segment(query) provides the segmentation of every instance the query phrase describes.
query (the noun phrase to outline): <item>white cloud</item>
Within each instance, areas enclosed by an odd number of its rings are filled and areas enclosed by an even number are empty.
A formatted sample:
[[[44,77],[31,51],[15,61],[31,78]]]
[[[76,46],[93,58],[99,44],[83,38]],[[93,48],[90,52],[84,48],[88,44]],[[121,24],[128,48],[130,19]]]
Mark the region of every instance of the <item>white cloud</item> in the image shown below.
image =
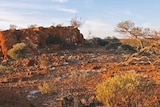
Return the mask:
[[[108,30],[113,29],[113,27],[110,23],[100,20],[86,20],[84,24],[89,28],[92,29],[104,29]]]
[[[0,1],[0,11],[2,11],[2,9],[13,11],[17,12],[22,11],[24,11],[23,14],[28,14],[27,12],[31,13],[32,12],[34,11],[39,12],[37,11],[41,12],[41,10],[49,11],[51,10],[55,10],[71,13],[75,13],[79,12],[77,10],[73,8],[69,8],[58,5],[56,3],[52,4],[48,4],[48,5],[41,3],[36,3],[38,4],[32,3],[33,4],[29,3],[19,2],[13,2],[15,3],[11,2],[5,1]],[[60,3],[64,2],[68,2],[68,0],[53,0],[51,1],[58,2],[62,2]]]
[[[10,24],[14,24],[18,26],[19,27],[27,27],[31,24],[35,24],[44,26],[51,25],[53,23],[65,23],[66,19],[63,19],[58,17],[54,17],[53,14],[49,14],[48,12],[43,12],[46,11],[51,11],[51,10],[55,12],[60,11],[71,13],[77,13],[77,10],[75,9],[65,8],[61,6],[57,5],[48,5],[40,3],[34,4],[36,3],[31,4],[29,3],[17,2],[11,3],[7,1],[0,1],[0,16],[1,14],[0,21],[0,25],[2,25],[4,26],[0,26],[0,29],[8,29],[8,28]],[[61,19],[59,20],[51,20],[54,18]]]
[[[57,3],[53,3],[47,4],[49,3],[46,4],[42,2],[38,3],[40,2],[36,3],[38,2],[29,3],[31,2],[24,3],[26,2],[12,2],[4,1],[0,1],[0,9],[12,10],[16,11],[17,8],[19,10],[17,11],[24,10],[46,10],[60,8],[60,5],[55,4]]]
[[[77,10],[75,9],[66,8],[58,7],[57,10],[58,10],[70,13],[77,13]]]
[[[68,0],[51,0],[54,2],[64,3],[70,1]]]
[[[114,32],[114,25],[110,24],[110,23],[99,20],[86,20],[84,24],[80,29],[80,30],[84,36],[86,38],[99,37],[104,38],[108,36],[117,36],[117,33]],[[88,34],[91,33],[90,35]]]
[[[132,16],[132,12],[128,10],[127,9],[124,13],[129,16]]]
[[[118,16],[123,15],[132,16],[134,14],[129,10],[108,10],[105,12],[109,15],[114,16]]]
[[[40,20],[36,17],[22,15],[15,12],[8,11],[4,10],[6,11],[0,11],[1,17],[0,21],[0,25],[3,25],[0,29],[8,29],[8,28],[10,24],[14,24],[18,26],[19,27],[26,27],[31,24],[36,24],[41,23],[41,20]]]

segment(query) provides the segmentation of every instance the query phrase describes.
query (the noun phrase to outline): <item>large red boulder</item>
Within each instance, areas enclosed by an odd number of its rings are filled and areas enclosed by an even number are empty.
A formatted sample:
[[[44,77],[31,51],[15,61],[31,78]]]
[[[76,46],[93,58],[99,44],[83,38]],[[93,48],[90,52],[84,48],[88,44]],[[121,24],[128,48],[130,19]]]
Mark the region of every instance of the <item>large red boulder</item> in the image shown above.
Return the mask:
[[[54,45],[60,44],[63,46],[67,46],[76,44],[77,45],[81,45],[84,43],[84,39],[82,34],[80,33],[79,29],[75,28],[71,26],[65,27],[56,27],[53,26],[49,27],[39,27],[23,29],[15,30],[9,30],[1,31],[0,34],[0,43],[1,51],[4,56],[5,60],[7,57],[8,50],[12,48],[14,44],[24,42],[22,43],[26,43],[30,48],[32,50],[35,52],[37,52],[39,47],[43,48],[46,47]]]

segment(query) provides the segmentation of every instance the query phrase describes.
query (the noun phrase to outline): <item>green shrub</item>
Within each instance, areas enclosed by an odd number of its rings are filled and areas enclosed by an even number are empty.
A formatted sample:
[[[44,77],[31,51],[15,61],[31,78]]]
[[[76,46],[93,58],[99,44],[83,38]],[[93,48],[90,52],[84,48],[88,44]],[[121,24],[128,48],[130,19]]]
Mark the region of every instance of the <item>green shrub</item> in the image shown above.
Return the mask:
[[[85,40],[85,46],[90,47],[94,46],[93,40],[92,42],[90,38],[89,40]]]
[[[115,43],[111,43],[105,47],[107,48],[105,49],[118,49],[118,47],[123,43],[119,42],[113,42]]]
[[[123,74],[112,77],[97,85],[96,90],[96,94],[98,99],[103,102],[106,106],[107,107],[117,107],[121,106],[126,107],[149,107],[152,105],[150,105],[155,97],[155,91],[154,93],[155,87],[155,82],[150,80],[150,81],[145,80],[143,77],[138,77],[135,73],[131,72],[129,73]]]
[[[118,38],[114,37],[107,37],[103,40],[109,41],[109,43],[121,42]]]
[[[38,61],[41,67],[43,68],[47,68],[49,64],[51,61],[49,57],[47,55],[43,54],[39,57]]]
[[[128,44],[122,44],[121,47],[124,51],[125,50],[132,52],[136,52],[136,49],[130,45]]]
[[[93,39],[97,45],[102,46],[104,46],[108,44],[109,42],[107,40],[99,38],[93,38]]]
[[[76,71],[72,71],[71,74],[71,78],[73,82],[80,82],[85,81],[88,77],[89,76],[88,73],[84,72],[83,73]]]
[[[12,48],[8,51],[8,55],[13,59],[17,60],[23,57],[25,57],[25,55],[29,48],[28,47],[25,43],[18,43],[12,46],[14,47]]]
[[[10,73],[14,71],[12,67],[8,67],[1,65],[0,66],[0,74],[6,74]]]
[[[39,91],[43,94],[45,94],[51,92],[51,88],[48,83],[44,82],[42,82],[44,83],[39,86],[38,87]]]

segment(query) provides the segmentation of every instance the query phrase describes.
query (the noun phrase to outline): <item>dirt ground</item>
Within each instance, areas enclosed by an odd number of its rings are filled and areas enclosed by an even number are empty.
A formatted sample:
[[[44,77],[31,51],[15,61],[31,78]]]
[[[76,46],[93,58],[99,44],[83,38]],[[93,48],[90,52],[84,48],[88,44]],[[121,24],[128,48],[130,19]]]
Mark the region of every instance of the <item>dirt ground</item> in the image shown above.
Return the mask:
[[[89,101],[97,101],[92,107],[100,106],[104,105],[99,102],[95,99],[96,84],[101,82],[107,78],[118,74],[122,72],[129,71],[134,71],[140,75],[147,77],[152,77],[157,83],[157,95],[160,95],[160,69],[159,64],[154,65],[146,64],[141,64],[129,65],[125,66],[119,64],[124,61],[125,61],[129,54],[128,52],[124,52],[118,53],[114,50],[107,50],[103,47],[96,47],[92,48],[80,48],[73,50],[63,50],[57,51],[50,53],[44,54],[43,56],[50,59],[49,63],[43,65],[43,63],[39,64],[38,57],[43,55],[36,55],[29,58],[18,61],[12,61],[4,62],[1,64],[14,67],[16,71],[12,73],[8,74],[4,74],[0,76],[0,84],[1,88],[0,93],[0,107],[62,107],[65,98],[70,104],[66,107],[73,107],[72,103],[73,97],[75,102],[77,98],[77,103],[81,103],[82,107],[87,107],[82,105],[85,103],[89,104]],[[50,89],[43,93],[40,91],[38,87],[43,86],[46,82]]]

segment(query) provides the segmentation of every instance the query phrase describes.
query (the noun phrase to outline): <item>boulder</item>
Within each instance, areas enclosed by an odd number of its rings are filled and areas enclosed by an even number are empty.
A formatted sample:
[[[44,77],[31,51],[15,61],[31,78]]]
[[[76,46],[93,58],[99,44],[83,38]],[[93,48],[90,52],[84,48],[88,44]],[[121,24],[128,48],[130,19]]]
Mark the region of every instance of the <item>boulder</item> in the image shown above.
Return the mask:
[[[62,103],[62,107],[73,107],[74,105],[74,97],[72,96],[66,96],[68,97],[64,97]]]

